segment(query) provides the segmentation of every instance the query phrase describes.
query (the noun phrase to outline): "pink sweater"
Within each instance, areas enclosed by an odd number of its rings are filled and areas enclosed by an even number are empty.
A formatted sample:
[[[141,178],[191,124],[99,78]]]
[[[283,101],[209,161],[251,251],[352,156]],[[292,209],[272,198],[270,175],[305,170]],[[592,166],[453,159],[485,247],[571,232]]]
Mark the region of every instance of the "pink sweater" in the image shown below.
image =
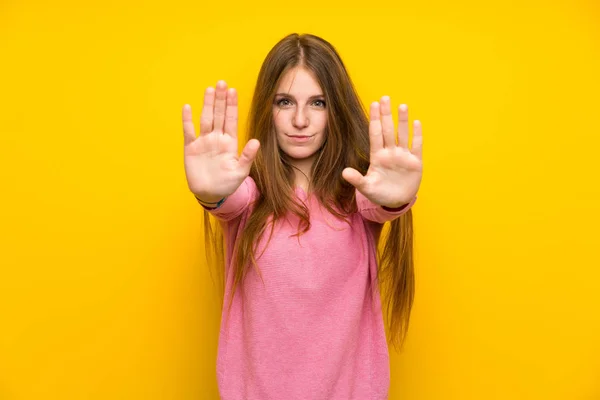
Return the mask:
[[[388,211],[370,201],[357,191],[356,196],[359,212],[350,217],[351,227],[319,206],[316,199],[297,187],[296,195],[307,204],[310,211],[311,229],[299,238],[289,236],[296,233],[299,219],[289,212],[289,221],[277,221],[269,246],[265,249],[268,233],[259,242],[257,256],[264,252],[257,260],[264,279],[264,286],[254,267],[250,269],[242,285],[237,287],[228,322],[226,306],[222,313],[217,362],[217,376],[220,395],[223,400],[387,400],[390,376],[388,351],[378,290],[371,292],[376,274],[376,245],[383,223],[402,215],[415,203],[416,199],[399,211]],[[225,271],[226,283],[224,305],[228,302],[233,281],[232,256],[234,244],[243,232],[259,191],[251,177],[247,177],[240,187],[217,210],[208,210],[220,221],[224,231],[227,251]]]

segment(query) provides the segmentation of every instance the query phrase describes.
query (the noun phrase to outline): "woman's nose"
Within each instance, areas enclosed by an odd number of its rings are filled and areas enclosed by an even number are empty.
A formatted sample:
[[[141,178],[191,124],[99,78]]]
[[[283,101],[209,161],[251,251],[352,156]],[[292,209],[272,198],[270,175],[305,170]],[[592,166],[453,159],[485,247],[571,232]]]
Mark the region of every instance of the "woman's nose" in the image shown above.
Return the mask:
[[[295,113],[293,119],[293,124],[295,127],[302,128],[306,127],[309,125],[309,121],[308,117],[304,114],[304,110],[300,108],[298,108]]]

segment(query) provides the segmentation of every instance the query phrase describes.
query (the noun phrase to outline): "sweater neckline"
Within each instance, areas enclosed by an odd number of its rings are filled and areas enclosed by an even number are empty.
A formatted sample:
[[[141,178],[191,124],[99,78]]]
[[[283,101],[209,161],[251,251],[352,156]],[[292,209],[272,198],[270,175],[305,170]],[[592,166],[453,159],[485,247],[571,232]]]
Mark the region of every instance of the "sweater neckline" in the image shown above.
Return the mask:
[[[300,186],[295,186],[295,192],[301,197],[306,199],[308,196],[305,190]]]

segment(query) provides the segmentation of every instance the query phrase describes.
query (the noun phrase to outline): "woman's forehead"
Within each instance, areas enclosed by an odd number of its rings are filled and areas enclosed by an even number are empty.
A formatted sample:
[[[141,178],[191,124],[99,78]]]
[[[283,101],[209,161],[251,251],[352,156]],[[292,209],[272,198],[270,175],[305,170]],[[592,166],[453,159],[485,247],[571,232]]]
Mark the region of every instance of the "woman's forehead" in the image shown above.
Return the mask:
[[[308,98],[316,96],[323,95],[322,89],[312,73],[304,68],[296,67],[286,72],[281,80],[276,93],[286,93],[298,98]]]

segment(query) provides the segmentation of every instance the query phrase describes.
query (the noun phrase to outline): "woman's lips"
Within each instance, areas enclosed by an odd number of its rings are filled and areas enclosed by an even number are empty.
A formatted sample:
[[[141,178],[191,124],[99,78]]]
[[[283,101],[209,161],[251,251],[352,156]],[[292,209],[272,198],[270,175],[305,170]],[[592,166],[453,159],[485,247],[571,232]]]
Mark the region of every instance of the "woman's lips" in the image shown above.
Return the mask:
[[[290,140],[295,143],[301,143],[309,141],[312,137],[313,136],[301,135],[287,135]]]

